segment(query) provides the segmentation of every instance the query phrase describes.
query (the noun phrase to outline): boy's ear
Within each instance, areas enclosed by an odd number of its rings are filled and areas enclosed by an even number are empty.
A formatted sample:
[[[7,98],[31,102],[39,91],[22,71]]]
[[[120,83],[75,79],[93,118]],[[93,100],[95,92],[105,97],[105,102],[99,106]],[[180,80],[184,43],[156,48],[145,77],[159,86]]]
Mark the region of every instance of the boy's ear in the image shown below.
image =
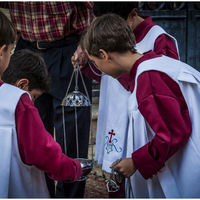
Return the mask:
[[[20,88],[21,89],[25,89],[29,84],[29,80],[24,78],[25,79],[21,79],[16,82],[16,86]]]
[[[101,59],[104,59],[105,61],[109,61],[110,58],[108,53],[104,50],[103,49],[99,49]]]
[[[0,47],[0,62],[2,59],[3,52],[6,48],[6,45],[2,45],[4,46]]]
[[[133,8],[135,9],[131,9],[133,10],[129,13],[128,18],[133,19],[136,17],[137,17],[138,14],[136,13],[138,12],[137,8]]]

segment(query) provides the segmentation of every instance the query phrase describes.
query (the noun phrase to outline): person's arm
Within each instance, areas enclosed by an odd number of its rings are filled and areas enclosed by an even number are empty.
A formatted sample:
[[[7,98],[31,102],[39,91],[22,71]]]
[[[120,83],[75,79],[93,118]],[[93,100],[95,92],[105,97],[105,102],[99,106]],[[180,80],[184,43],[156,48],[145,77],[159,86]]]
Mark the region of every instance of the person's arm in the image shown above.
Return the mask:
[[[188,108],[178,84],[165,74],[160,72],[150,71],[142,74],[138,77],[137,98],[138,103],[138,107],[141,113],[149,125],[155,133],[154,138],[144,146],[132,153],[132,157],[134,165],[139,171],[144,178],[147,179],[151,177],[158,172],[164,166],[166,161],[178,151],[188,140],[191,134],[192,128]]]
[[[29,165],[33,165],[43,171],[47,173],[49,177],[57,181],[59,180],[63,180],[67,182],[72,182],[77,180],[80,176],[82,172],[81,166],[79,162],[73,159],[68,157],[62,153],[62,150],[60,146],[53,138],[45,129],[40,117],[38,111],[32,103],[28,95],[24,94],[19,101],[16,110],[15,114],[18,142],[19,152],[22,160],[25,164]]]
[[[82,73],[87,77],[91,79],[96,80],[98,82],[100,82],[101,78],[101,71],[95,67],[95,66],[91,61],[90,63],[90,67],[88,63],[89,60],[87,55],[82,49],[80,45],[79,45],[71,58],[72,65],[75,67],[75,61],[78,62],[80,68]]]
[[[86,66],[86,67],[81,70],[82,73],[89,78],[90,78],[97,81],[98,82],[102,81],[101,80],[101,78],[102,72],[96,68],[94,64],[90,62],[90,67],[88,63]]]
[[[179,56],[178,51],[176,47],[176,46],[172,40],[169,36],[165,34],[161,34],[156,40],[155,42],[154,49],[153,51],[157,54],[162,54],[175,59],[179,60]]]

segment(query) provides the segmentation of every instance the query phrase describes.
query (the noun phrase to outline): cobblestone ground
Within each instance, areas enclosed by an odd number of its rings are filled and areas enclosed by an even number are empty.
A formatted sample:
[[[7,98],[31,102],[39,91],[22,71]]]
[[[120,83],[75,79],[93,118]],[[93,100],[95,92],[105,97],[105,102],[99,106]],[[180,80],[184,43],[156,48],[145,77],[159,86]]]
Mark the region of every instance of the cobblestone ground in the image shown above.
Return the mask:
[[[86,184],[84,198],[108,198],[108,192],[106,186],[107,181],[106,179],[102,177],[98,177],[97,175],[89,174],[87,180],[86,179]]]
[[[104,171],[102,171],[102,169],[100,165],[99,166],[95,160],[94,163],[93,168],[89,175],[87,175],[85,190],[84,198],[108,198],[108,193],[106,185],[110,177],[109,173],[107,173]],[[90,145],[89,147],[88,158],[91,159],[92,159],[92,150]],[[95,149],[96,145],[93,145],[93,159],[94,157]]]

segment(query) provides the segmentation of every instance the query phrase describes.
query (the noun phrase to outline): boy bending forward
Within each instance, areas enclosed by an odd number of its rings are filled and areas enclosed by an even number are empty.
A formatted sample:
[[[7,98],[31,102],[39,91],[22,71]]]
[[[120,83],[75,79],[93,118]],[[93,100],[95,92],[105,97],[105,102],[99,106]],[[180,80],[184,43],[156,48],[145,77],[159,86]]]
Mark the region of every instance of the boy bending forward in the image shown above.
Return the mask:
[[[82,171],[80,163],[77,161],[64,155],[60,146],[45,129],[38,112],[33,103],[35,99],[43,93],[49,91],[51,84],[51,80],[46,66],[42,58],[28,50],[22,50],[14,53],[11,58],[9,65],[2,75],[2,80],[6,83],[0,82],[0,156],[1,160],[0,171],[0,198],[42,198],[49,197],[49,192],[47,188],[44,172],[46,172],[51,179],[56,180],[62,180],[68,182],[76,181],[80,176]]]
[[[127,178],[130,178],[130,182],[126,182],[126,188],[131,188],[132,192],[131,197],[140,198],[199,198],[200,196],[200,152],[200,136],[199,132],[200,128],[200,106],[199,102],[200,96],[199,87],[200,73],[188,65],[180,61],[161,55],[157,55],[152,51],[142,54],[138,53],[135,47],[135,40],[133,32],[125,21],[115,14],[107,14],[95,19],[82,39],[81,46],[86,52],[90,60],[94,61],[100,70],[116,79],[123,73],[129,73],[131,77],[127,88],[132,93],[127,102],[128,106],[129,117],[128,134],[124,144],[127,152],[127,158],[122,159],[120,163],[113,163],[110,167],[114,167],[114,171],[121,174]]]

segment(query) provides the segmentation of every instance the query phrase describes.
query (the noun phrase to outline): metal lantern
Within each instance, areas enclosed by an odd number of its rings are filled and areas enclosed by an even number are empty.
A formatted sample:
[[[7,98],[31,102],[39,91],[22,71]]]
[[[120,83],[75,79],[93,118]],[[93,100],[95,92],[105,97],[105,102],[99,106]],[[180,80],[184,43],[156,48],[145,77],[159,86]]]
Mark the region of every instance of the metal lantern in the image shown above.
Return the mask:
[[[67,154],[66,136],[65,123],[64,108],[65,106],[74,107],[75,109],[75,119],[76,137],[77,157],[78,158],[74,158],[79,161],[81,165],[82,169],[82,174],[80,178],[77,180],[80,181],[84,180],[88,177],[86,177],[91,171],[93,167],[93,146],[92,127],[91,130],[91,135],[92,155],[92,160],[91,160],[84,158],[79,158],[79,146],[78,135],[77,116],[77,107],[83,107],[90,106],[90,112],[92,115],[92,105],[86,88],[78,62],[76,62],[75,65],[66,94],[61,104],[62,108],[63,120],[64,143],[64,149],[66,156]],[[85,90],[86,95],[78,91],[78,77],[79,73]],[[75,89],[73,92],[69,93],[68,92],[72,81],[74,75],[75,77]],[[91,124],[92,126],[92,121]]]

